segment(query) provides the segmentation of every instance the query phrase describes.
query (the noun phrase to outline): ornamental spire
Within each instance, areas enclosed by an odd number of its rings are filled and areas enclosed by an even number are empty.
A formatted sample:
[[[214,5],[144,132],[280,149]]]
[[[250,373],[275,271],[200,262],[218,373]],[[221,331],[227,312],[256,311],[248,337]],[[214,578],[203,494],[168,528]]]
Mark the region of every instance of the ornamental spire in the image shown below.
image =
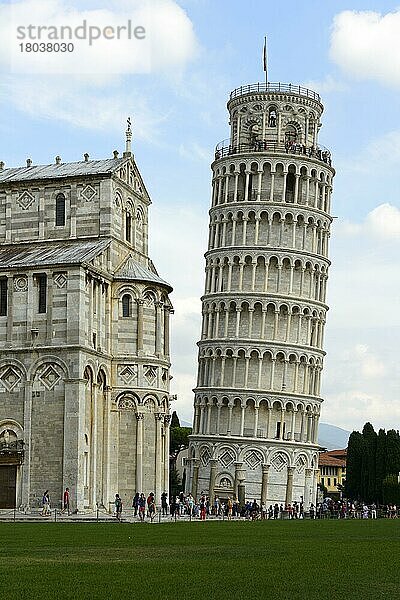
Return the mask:
[[[131,117],[128,117],[127,121],[126,138],[126,145],[125,149],[124,156],[131,156],[132,152],[131,151],[132,131],[131,125],[132,125],[131,121]]]

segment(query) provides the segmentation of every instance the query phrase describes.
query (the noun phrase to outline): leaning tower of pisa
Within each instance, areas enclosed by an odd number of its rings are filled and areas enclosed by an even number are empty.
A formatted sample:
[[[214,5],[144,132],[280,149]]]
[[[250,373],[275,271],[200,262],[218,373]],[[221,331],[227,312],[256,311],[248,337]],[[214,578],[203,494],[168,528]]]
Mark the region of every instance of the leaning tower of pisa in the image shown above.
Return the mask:
[[[318,425],[321,405],[320,388],[324,354],[323,338],[326,315],[326,286],[329,264],[328,243],[331,220],[330,201],[334,172],[329,151],[317,143],[323,109],[319,95],[311,90],[289,84],[268,83],[243,86],[232,91],[227,105],[231,129],[230,138],[217,145],[212,166],[212,191],[209,244],[206,254],[206,280],[202,306],[203,313],[193,427],[189,451],[187,489],[197,496],[203,492],[221,498],[233,497],[267,503],[303,501],[306,509],[315,501],[318,460]]]

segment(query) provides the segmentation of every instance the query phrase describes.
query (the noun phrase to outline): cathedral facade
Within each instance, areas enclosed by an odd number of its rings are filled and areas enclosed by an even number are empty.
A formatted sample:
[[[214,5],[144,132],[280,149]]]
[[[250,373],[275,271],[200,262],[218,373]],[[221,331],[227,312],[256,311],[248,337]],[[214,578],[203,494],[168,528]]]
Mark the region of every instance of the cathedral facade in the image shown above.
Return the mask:
[[[54,165],[36,166],[28,159],[26,167],[6,168],[0,162],[0,507],[21,506],[26,508],[38,506],[44,491],[49,490],[52,504],[59,505],[64,488],[69,487],[73,507],[79,510],[92,509],[97,505],[108,508],[117,492],[129,505],[135,492],[155,492],[158,501],[162,491],[168,488],[169,470],[169,385],[170,379],[169,322],[172,306],[169,297],[172,287],[160,277],[148,255],[148,209],[151,202],[131,151],[131,130],[128,126],[126,150],[120,158],[116,150],[111,159],[91,161],[86,153],[80,162],[64,163],[57,157]]]
[[[319,95],[310,90],[289,84],[265,84],[245,85],[233,91],[227,104],[231,127],[230,138],[217,145],[212,165],[213,187],[210,215],[209,247],[206,253],[206,279],[202,307],[203,316],[194,407],[195,411],[187,468],[189,473],[187,490],[198,496],[202,492],[222,498],[236,497],[268,504],[302,502],[306,508],[315,501],[318,464],[318,424],[321,404],[320,387],[324,355],[323,338],[326,315],[326,286],[329,265],[328,248],[331,221],[330,210],[333,175],[330,152],[317,144],[323,108]]]

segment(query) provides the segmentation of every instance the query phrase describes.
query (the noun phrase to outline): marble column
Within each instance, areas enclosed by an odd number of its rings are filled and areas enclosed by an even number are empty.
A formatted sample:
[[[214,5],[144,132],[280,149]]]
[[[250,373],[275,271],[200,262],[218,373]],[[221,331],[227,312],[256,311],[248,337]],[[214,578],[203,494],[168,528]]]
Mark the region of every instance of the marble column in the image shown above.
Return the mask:
[[[210,466],[209,487],[209,495],[210,505],[213,505],[214,499],[214,495],[216,475],[217,465],[217,460],[215,459],[210,459]]]
[[[238,499],[238,488],[239,482],[243,480],[243,463],[241,462],[235,462],[235,467],[234,488],[234,497]]]
[[[288,465],[287,472],[287,481],[286,492],[285,503],[288,504],[292,502],[293,492],[293,485],[294,467],[289,467]]]
[[[22,479],[22,503],[26,509],[30,509],[30,483],[31,451],[31,438],[32,394],[32,382],[28,379],[25,383],[24,398],[24,420],[23,424],[24,428],[24,459]]]
[[[169,488],[169,469],[170,463],[169,465],[170,447],[170,427],[171,415],[166,414],[168,415],[164,415],[164,461],[163,459],[164,467],[164,491],[168,492]]]
[[[137,300],[138,310],[137,333],[137,347],[138,353],[144,352],[143,351],[143,306],[144,302],[141,298]]]
[[[162,447],[162,434],[161,430],[164,419],[164,413],[155,413],[156,437],[156,446],[155,469],[155,491],[156,504],[160,502],[161,494],[164,490],[162,488],[162,468],[163,464]]]
[[[266,502],[268,494],[268,482],[269,470],[270,466],[266,464],[262,464],[262,475],[261,496],[261,504],[266,504]]]
[[[198,480],[199,468],[199,460],[195,458],[193,460],[193,468],[192,485],[191,492],[193,497],[196,499],[197,495]]]
[[[304,511],[308,511],[311,503],[312,491],[312,480],[313,470],[306,467],[305,472],[305,477],[304,498]]]
[[[137,442],[136,449],[136,491],[142,494],[143,490],[143,431],[144,413],[136,413],[137,425],[137,434],[136,438]]]

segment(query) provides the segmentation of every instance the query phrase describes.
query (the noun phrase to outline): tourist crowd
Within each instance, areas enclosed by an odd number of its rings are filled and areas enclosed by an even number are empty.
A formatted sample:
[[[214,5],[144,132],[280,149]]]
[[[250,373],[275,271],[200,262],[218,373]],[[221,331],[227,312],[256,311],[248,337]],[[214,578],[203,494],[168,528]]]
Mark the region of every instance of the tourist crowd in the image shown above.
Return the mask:
[[[376,504],[368,505],[362,503],[334,500],[327,498],[322,502],[315,504],[311,503],[306,511],[303,501],[295,501],[289,504],[279,503],[267,505],[263,503],[259,504],[256,500],[246,502],[241,505],[236,498],[220,499],[217,495],[212,503],[207,495],[201,494],[197,500],[192,494],[185,495],[183,491],[169,499],[166,492],[161,494],[161,504],[157,507],[154,493],[150,493],[146,498],[145,493],[136,493],[132,501],[133,516],[142,521],[146,519],[153,520],[157,512],[163,517],[169,517],[175,520],[180,517],[198,518],[205,521],[209,516],[224,519],[241,518],[250,520],[267,519],[271,520],[284,519],[322,519],[333,518],[340,519],[353,518],[374,519],[378,517],[397,518],[398,510],[394,504],[379,508]],[[121,499],[117,493],[115,504],[115,513],[117,518],[121,518],[122,506]]]

